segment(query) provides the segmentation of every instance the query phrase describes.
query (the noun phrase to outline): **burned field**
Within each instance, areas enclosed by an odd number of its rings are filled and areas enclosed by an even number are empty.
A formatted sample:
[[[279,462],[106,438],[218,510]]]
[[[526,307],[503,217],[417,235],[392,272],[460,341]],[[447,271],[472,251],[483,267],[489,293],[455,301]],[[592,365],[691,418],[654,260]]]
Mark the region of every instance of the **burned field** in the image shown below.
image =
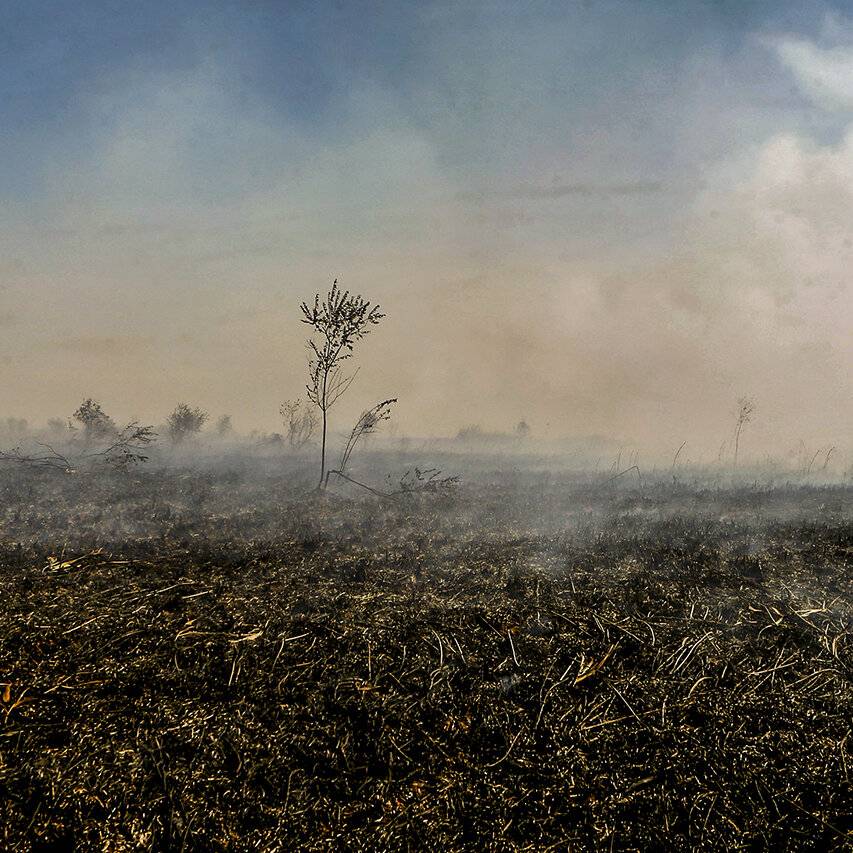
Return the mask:
[[[2,471],[0,703],[0,847],[12,850],[246,850],[849,849],[851,843],[853,532],[850,486],[736,487],[529,477],[469,483],[448,494],[411,495],[392,500],[305,497],[281,478],[152,471],[78,476],[20,469]]]

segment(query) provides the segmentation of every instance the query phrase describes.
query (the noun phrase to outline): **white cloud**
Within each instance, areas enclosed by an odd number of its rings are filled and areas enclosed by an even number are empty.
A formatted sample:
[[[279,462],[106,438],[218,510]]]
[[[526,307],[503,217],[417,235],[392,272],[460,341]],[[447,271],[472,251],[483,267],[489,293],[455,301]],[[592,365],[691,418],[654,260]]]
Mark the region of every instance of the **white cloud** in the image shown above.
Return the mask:
[[[832,110],[853,110],[853,44],[841,45],[828,48],[821,47],[807,40],[784,36],[771,42],[783,64],[792,72],[804,93],[820,106]]]

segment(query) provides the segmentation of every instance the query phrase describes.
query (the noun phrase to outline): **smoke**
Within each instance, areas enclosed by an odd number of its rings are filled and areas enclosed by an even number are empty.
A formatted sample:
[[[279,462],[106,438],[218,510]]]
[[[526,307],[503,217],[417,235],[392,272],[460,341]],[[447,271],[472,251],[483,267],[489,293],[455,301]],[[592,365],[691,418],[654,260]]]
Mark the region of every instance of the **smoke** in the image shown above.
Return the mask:
[[[524,418],[539,437],[601,434],[666,458],[687,438],[697,458],[710,459],[731,431],[736,398],[754,394],[759,408],[744,442],[744,454],[783,453],[796,443],[849,445],[853,420],[850,265],[853,260],[853,124],[850,86],[853,45],[849,23],[834,17],[819,32],[770,35],[760,21],[743,23],[736,39],[717,21],[632,5],[559,11],[542,5],[523,18],[504,6],[458,13],[437,5],[400,24],[411,37],[405,58],[352,51],[327,70],[328,86],[278,105],[274,87],[293,85],[268,70],[260,87],[248,64],[263,36],[218,24],[185,24],[184,37],[193,47],[185,61],[114,61],[103,71],[74,82],[65,130],[42,142],[23,124],[15,132],[17,152],[28,139],[38,166],[0,214],[0,362],[6,411],[44,420],[95,394],[123,419],[158,420],[181,399],[233,416],[247,428],[275,429],[279,402],[302,393],[305,370],[304,329],[298,322],[297,303],[334,279],[382,304],[388,318],[362,343],[359,378],[334,415],[347,424],[369,403],[396,395],[401,432],[450,435],[467,422],[505,431]]]

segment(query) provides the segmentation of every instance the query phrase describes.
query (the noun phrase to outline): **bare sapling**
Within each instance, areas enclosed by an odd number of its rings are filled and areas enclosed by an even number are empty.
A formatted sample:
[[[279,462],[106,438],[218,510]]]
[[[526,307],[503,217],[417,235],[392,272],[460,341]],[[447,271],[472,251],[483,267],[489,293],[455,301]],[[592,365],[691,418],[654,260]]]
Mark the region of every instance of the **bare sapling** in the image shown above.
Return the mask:
[[[312,305],[304,301],[300,307],[303,315],[302,322],[312,327],[312,337],[308,340],[309,356],[309,379],[306,389],[308,398],[319,410],[321,418],[321,453],[318,489],[323,489],[326,482],[326,449],[329,411],[352,383],[357,372],[347,373],[342,369],[343,362],[353,357],[354,345],[368,334],[371,326],[376,325],[385,315],[376,307],[359,295],[340,290],[336,278],[330,291],[323,297],[317,294]]]

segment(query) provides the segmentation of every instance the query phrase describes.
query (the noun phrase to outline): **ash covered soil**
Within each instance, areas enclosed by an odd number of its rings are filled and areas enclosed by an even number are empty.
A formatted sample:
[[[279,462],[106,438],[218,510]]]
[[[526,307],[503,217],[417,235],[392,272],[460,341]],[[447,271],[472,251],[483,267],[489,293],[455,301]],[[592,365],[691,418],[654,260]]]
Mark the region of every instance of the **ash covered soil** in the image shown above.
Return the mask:
[[[627,850],[850,849],[853,839],[851,786],[853,709],[853,503],[851,486],[768,487],[543,477],[482,479],[448,493],[379,498],[304,496],[283,478],[175,471],[83,474],[5,469],[0,518],[0,847],[10,850]]]

